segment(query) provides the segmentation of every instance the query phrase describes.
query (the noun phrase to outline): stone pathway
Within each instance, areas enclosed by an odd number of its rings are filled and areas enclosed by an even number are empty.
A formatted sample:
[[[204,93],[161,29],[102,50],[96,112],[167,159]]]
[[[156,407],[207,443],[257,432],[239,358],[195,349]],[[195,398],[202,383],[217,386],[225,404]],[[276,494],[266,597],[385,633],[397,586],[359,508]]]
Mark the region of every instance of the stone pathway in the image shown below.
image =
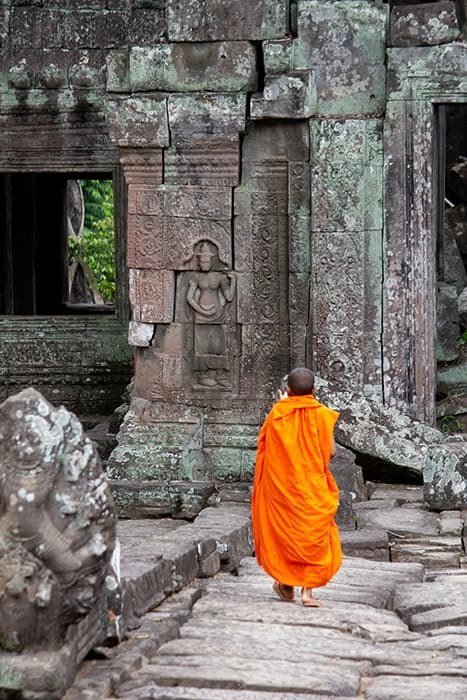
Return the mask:
[[[99,658],[86,661],[66,700],[103,700],[108,697],[129,700],[309,700],[315,698],[383,700],[463,700],[467,699],[467,570],[463,569],[463,513],[430,514],[419,499],[419,487],[377,486],[370,499],[357,508],[359,531],[342,534],[347,552],[355,548],[348,535],[365,539],[367,552],[371,554],[372,543],[381,542],[372,552],[380,561],[346,555],[343,566],[331,583],[317,592],[324,606],[319,609],[304,609],[299,600],[294,604],[280,602],[272,592],[270,580],[251,557],[244,557],[238,569],[231,564],[232,573],[219,573],[211,578],[199,579],[173,594],[143,616],[141,626],[130,633],[128,640],[111,649],[99,649]],[[229,521],[238,553],[243,538],[242,509],[237,504],[231,513],[227,506],[200,515],[200,522],[215,540],[222,536],[228,550],[225,520]],[[175,548],[186,553],[176,561],[186,561],[188,544],[201,527],[196,523],[173,526],[167,523],[152,544],[158,543],[158,562],[163,561],[163,552]],[[148,533],[151,521],[145,521],[124,545],[134,562],[142,553],[142,532]],[[412,545],[401,554],[400,544]],[[388,561],[392,557],[416,561]],[[126,523],[128,539],[133,525]],[[422,565],[425,550],[427,567]]]

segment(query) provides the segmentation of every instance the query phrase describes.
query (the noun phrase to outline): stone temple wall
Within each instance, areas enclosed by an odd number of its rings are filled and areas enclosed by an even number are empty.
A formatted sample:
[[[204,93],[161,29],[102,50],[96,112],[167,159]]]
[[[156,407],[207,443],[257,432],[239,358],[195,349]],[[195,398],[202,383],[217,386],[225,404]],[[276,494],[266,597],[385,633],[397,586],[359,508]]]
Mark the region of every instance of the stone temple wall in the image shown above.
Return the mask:
[[[467,102],[467,46],[463,39],[463,3],[447,1],[418,4],[367,0],[107,0],[104,10],[102,0],[38,0],[0,4],[1,69],[0,74],[0,170],[101,170],[111,168],[123,175],[121,241],[125,235],[131,314],[128,337],[135,354],[135,375],[131,405],[111,459],[110,475],[119,480],[250,480],[258,426],[271,404],[280,379],[292,366],[308,364],[340,389],[350,388],[426,420],[434,418],[434,377],[435,295],[432,163],[434,158],[433,112],[438,101]]]

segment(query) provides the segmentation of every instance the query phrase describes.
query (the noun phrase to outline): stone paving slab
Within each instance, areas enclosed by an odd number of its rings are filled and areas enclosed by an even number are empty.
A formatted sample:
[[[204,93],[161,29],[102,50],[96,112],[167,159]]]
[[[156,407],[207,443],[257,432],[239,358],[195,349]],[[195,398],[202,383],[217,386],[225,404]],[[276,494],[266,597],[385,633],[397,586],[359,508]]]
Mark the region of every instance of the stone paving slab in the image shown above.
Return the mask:
[[[215,652],[210,657],[202,653],[194,654],[156,657],[151,664],[143,668],[137,675],[142,679],[154,679],[161,685],[187,685],[195,687],[245,689],[297,693],[311,691],[324,695],[355,695],[359,692],[361,674],[365,672],[367,665],[363,662],[354,662],[326,659],[325,664],[322,657],[311,658],[307,656],[305,664],[299,658],[299,649],[295,648],[295,660],[271,659],[264,656],[256,657],[250,656],[243,644],[244,651],[240,656]]]
[[[372,510],[359,510],[358,515],[359,527],[372,527],[403,535],[437,535],[439,532],[439,519],[437,514],[424,510],[420,510],[412,508],[392,508],[394,509]]]
[[[361,508],[365,515],[382,514],[383,528],[378,531],[372,521],[367,530],[341,534],[360,541],[365,557],[346,556],[339,572],[327,586],[315,592],[322,602],[321,609],[304,609],[296,589],[296,604],[284,603],[273,594],[270,580],[258,566],[254,558],[240,554],[251,549],[251,529],[247,504],[224,504],[204,510],[193,523],[147,521],[123,526],[124,565],[138,591],[145,571],[157,579],[167,564],[169,573],[162,603],[142,616],[140,628],[129,632],[129,639],[113,649],[101,650],[102,658],[88,660],[64,700],[102,700],[119,697],[129,700],[311,700],[319,698],[360,700],[465,700],[467,696],[467,599],[467,570],[452,569],[449,562],[427,571],[428,557],[397,563],[388,561],[395,543],[448,553],[463,549],[458,525],[463,519],[452,512],[444,517],[426,511],[416,500],[416,490],[403,497],[404,488],[392,491],[391,509],[387,509],[389,493],[381,489],[381,509]],[[213,574],[213,578],[187,580],[195,574],[193,546],[196,554],[198,576]],[[391,529],[400,514],[400,537]],[[367,559],[373,555],[386,557],[382,562]],[[404,523],[415,520],[415,527],[405,529]],[[393,508],[396,498],[404,505]],[[446,522],[442,535],[439,525]]]
[[[339,696],[309,694],[281,692],[238,690],[232,689],[187,688],[179,687],[174,688],[161,686],[151,682],[142,688],[140,684],[136,683],[136,695],[129,695],[125,692],[123,696],[118,694],[114,697],[123,697],[127,700],[323,700],[323,696],[328,700],[357,700],[357,696]],[[126,685],[127,689],[132,687],[131,682]]]
[[[366,691],[365,696],[366,700],[439,700],[443,699],[450,700],[465,700],[467,696],[467,678],[448,678],[444,676],[429,675],[413,677],[391,675],[382,675],[374,679]]]

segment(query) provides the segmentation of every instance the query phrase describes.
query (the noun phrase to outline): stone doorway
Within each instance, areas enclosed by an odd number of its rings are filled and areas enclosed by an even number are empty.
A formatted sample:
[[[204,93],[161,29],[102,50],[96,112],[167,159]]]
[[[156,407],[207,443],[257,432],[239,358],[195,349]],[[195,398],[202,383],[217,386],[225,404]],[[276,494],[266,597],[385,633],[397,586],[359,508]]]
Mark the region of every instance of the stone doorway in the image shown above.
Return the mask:
[[[436,178],[438,204],[437,211],[437,339],[436,349],[437,373],[436,413],[438,426],[447,432],[465,432],[467,428],[467,195],[467,104],[439,104],[435,110],[439,149]]]
[[[112,174],[92,174],[92,179],[83,174],[17,172],[0,174],[0,268],[2,272],[0,279],[0,315],[14,316],[61,315],[102,312],[113,313],[115,309],[114,303],[105,303],[101,291],[103,270],[110,279],[115,280],[115,241],[113,215]],[[102,192],[108,193],[110,188],[110,201],[103,201]],[[108,240],[110,251],[105,250],[104,237]],[[103,222],[104,210],[109,220]]]

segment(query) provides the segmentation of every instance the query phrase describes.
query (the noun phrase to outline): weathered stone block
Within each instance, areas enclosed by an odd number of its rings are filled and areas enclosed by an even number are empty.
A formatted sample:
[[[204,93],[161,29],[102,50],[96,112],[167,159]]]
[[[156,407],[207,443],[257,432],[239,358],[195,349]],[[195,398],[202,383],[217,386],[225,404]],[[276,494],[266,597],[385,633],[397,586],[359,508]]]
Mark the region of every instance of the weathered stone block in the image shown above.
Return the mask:
[[[289,216],[289,271],[295,273],[310,273],[311,261],[310,254],[311,256],[311,237],[310,233],[311,223],[310,217],[304,216],[298,216],[293,214]]]
[[[304,152],[302,161],[293,161],[289,163],[288,182],[288,213],[293,216],[303,218],[310,216],[311,198],[310,174],[310,169],[307,156],[307,152]]]
[[[153,555],[150,559],[138,556],[132,557],[130,552],[122,564],[122,569],[121,573],[125,580],[128,592],[127,616],[135,616],[139,617],[162,602],[173,590],[170,561],[162,559],[161,555]]]
[[[24,7],[20,6],[11,8],[10,15],[9,31],[10,41],[10,48],[15,49],[40,48],[42,40],[43,16],[42,9],[35,7]]]
[[[178,92],[193,91],[239,92],[253,91],[256,87],[256,57],[253,44],[246,42],[211,42],[209,43],[189,43],[161,44],[151,48],[135,47],[130,50],[130,60],[129,65],[131,90],[136,91],[161,90]]]
[[[240,448],[220,447],[206,447],[202,449],[204,462],[203,471],[203,477],[211,480],[220,481],[242,481],[242,472],[245,468],[247,463],[244,456],[244,450]],[[198,478],[201,478],[201,474],[198,474]]]
[[[167,106],[165,98],[142,97],[129,97],[125,98],[108,98],[105,105],[106,119],[108,123],[111,140],[119,146],[162,147],[169,145],[169,136],[167,116]]]
[[[437,373],[437,389],[440,393],[448,395],[460,395],[467,392],[467,363],[463,362],[456,365],[438,368]]]
[[[356,120],[348,119],[340,122],[332,120],[314,121],[311,126],[312,144],[312,230],[333,231],[380,230],[382,223],[382,120]]]
[[[111,50],[106,53],[106,59],[107,75],[106,88],[109,93],[130,92],[129,54],[129,49],[121,49]]]
[[[54,18],[58,25],[64,28],[65,38],[64,48],[110,48],[125,45],[127,38],[127,19],[124,13],[119,12],[85,9],[70,11],[54,10]]]
[[[321,0],[307,0],[298,4],[298,37],[294,43],[294,69],[305,69],[312,66],[316,76],[318,111],[323,114],[346,115],[383,112],[385,108],[385,50],[387,7],[362,0],[326,3]]]
[[[350,391],[333,391],[327,382],[318,377],[316,381],[317,397],[326,404],[340,411],[340,417],[336,427],[336,438],[339,443],[357,452],[376,457],[415,475],[422,475],[424,457],[430,445],[443,442],[444,437],[441,432],[425,424],[421,423],[394,409],[366,399]]]
[[[235,186],[239,184],[240,159],[239,142],[239,136],[226,138],[214,137],[207,137],[203,135],[203,139],[198,142],[178,144],[176,148],[167,148],[164,164],[164,181],[169,184],[192,185],[205,187],[224,187]]]
[[[206,578],[214,576],[219,571],[221,566],[220,555],[219,551],[215,551],[201,560],[200,559],[199,566],[197,576],[201,578]]]
[[[460,334],[459,321],[459,314],[457,300],[457,292],[454,286],[438,283],[437,308],[437,314],[436,357],[437,361],[447,362],[456,360],[459,356],[460,347],[458,339]]]
[[[129,270],[130,301],[133,319],[147,324],[156,323],[170,323],[173,319],[175,284],[174,272],[167,270]]]
[[[266,76],[263,92],[254,94],[251,99],[251,119],[275,118],[294,119],[304,119],[310,117],[316,112],[317,100],[315,78],[312,70],[306,71],[294,71],[282,76]]]
[[[141,46],[154,45],[155,42],[163,40],[166,29],[164,6],[159,2],[157,7],[144,7],[139,8],[135,5],[131,8],[131,12],[127,30],[128,32],[128,46]]]
[[[266,75],[285,74],[294,68],[294,40],[291,38],[263,41],[263,58]]]
[[[232,424],[234,425],[218,423],[210,423],[206,422],[204,426],[203,444],[207,447],[238,447],[252,449],[256,448],[258,432],[257,426]]]
[[[389,44],[394,47],[403,47],[421,45],[434,45],[452,42],[459,38],[460,30],[456,10],[455,3],[449,0],[442,0],[437,2],[425,3],[415,6],[411,4],[391,7]]]
[[[128,341],[129,345],[139,347],[147,347],[149,346],[154,335],[154,327],[153,323],[142,323],[138,321],[129,321]]]
[[[423,464],[424,498],[432,509],[456,509],[465,508],[467,504],[467,443],[462,440],[457,441],[447,441],[442,445],[433,445],[427,450]]]
[[[182,446],[168,444],[154,443],[149,445],[139,442],[131,444],[124,443],[115,448],[109,458],[109,468],[108,473],[110,478],[117,479],[141,480],[145,481],[154,479],[158,480],[189,479],[198,478],[201,474],[197,471],[199,464],[199,450],[190,450]],[[175,434],[175,424],[173,430]]]
[[[110,481],[110,485],[117,509],[119,517],[138,519],[168,517],[193,519],[205,507],[215,487],[209,482],[138,480],[119,479]]]
[[[177,144],[190,143],[194,140],[198,141],[206,137],[227,137],[244,131],[246,127],[246,95],[241,93],[233,94],[212,94],[206,93],[202,95],[170,95],[168,101],[168,114],[169,126],[173,143]]]
[[[288,29],[288,0],[279,0],[272,2],[265,0],[259,0],[254,3],[232,3],[227,0],[167,0],[167,22],[169,39],[175,41],[194,41],[239,40],[245,39],[258,40],[278,38],[284,36]]]
[[[242,185],[249,187],[248,179],[253,177],[252,168],[256,168],[259,178],[261,173],[263,178],[269,174],[269,178],[278,172],[282,178],[281,166],[291,161],[308,161],[310,154],[310,135],[309,122],[289,122],[277,124],[272,122],[250,124],[242,143],[242,161],[246,169],[242,178]],[[254,189],[266,191],[272,187],[250,187]]]
[[[354,531],[344,531],[340,533],[341,543],[344,554],[348,556],[362,557],[373,560],[382,561],[389,561],[389,544],[387,531],[372,529],[362,529]]]

